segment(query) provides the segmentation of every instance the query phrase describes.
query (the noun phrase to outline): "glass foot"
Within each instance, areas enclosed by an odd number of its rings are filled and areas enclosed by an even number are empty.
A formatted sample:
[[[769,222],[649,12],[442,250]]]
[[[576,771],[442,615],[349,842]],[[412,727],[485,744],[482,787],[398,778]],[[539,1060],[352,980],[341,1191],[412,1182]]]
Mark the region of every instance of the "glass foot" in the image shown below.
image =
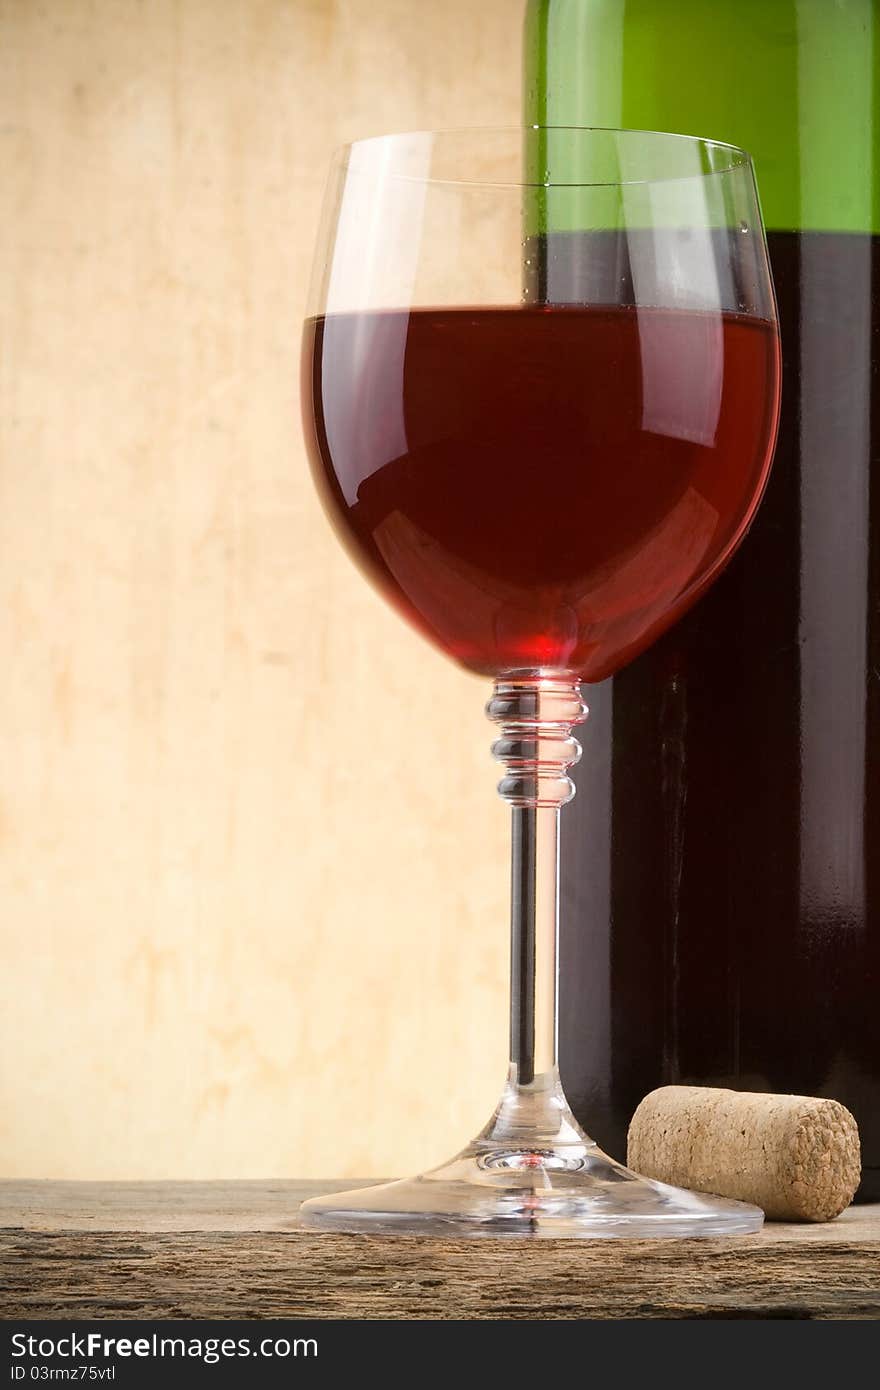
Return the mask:
[[[758,1232],[763,1222],[762,1210],[740,1202],[681,1189],[638,1176],[609,1158],[593,1144],[565,1145],[556,1149],[480,1148],[479,1141],[449,1163],[418,1177],[310,1199],[303,1204],[300,1217],[307,1227],[340,1232],[419,1234],[450,1237],[513,1236],[560,1238],[646,1238],[732,1235]]]

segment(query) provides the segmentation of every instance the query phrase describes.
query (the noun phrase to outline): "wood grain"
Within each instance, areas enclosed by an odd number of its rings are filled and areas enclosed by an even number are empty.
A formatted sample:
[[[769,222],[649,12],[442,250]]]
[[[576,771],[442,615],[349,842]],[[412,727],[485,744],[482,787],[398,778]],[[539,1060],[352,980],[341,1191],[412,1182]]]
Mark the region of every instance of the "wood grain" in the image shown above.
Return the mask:
[[[827,1226],[771,1224],[757,1237],[684,1241],[450,1241],[313,1234],[297,1228],[296,1213],[300,1199],[336,1183],[283,1183],[136,1184],[0,1183],[0,1260],[3,1316],[38,1318],[156,1317],[451,1318],[876,1318],[880,1312],[880,1206],[854,1208]]]

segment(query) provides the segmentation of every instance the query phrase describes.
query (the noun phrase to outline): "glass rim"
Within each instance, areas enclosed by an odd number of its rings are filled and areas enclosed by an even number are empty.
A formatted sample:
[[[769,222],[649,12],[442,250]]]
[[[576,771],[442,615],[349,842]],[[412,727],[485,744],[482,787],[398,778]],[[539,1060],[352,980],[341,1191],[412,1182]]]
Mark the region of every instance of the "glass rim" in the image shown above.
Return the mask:
[[[419,128],[363,137],[336,146],[330,163],[348,162],[356,151],[398,144],[403,148],[404,142],[460,139],[467,137],[525,136],[530,132],[565,132],[623,137],[637,137],[725,153],[729,157],[727,163],[715,168],[685,174],[675,173],[635,178],[531,181],[524,179],[452,178],[408,173],[387,168],[386,176],[426,185],[522,189],[591,189],[644,186],[711,179],[739,171],[754,174],[753,160],[749,151],[733,143],[688,133],[633,127],[532,124],[433,128]]]

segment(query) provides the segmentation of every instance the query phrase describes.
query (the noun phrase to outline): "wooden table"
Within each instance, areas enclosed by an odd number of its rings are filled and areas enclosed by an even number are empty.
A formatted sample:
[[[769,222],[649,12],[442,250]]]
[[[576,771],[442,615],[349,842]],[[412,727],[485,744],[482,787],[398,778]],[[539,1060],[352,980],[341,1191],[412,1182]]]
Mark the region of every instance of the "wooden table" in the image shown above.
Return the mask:
[[[880,1313],[880,1205],[853,1207],[837,1220],[823,1225],[770,1224],[756,1237],[655,1241],[464,1241],[312,1234],[298,1227],[297,1208],[305,1196],[339,1187],[340,1183],[275,1182],[133,1183],[0,1182],[0,1313],[7,1318],[254,1318],[535,1319],[630,1318],[876,1318]]]

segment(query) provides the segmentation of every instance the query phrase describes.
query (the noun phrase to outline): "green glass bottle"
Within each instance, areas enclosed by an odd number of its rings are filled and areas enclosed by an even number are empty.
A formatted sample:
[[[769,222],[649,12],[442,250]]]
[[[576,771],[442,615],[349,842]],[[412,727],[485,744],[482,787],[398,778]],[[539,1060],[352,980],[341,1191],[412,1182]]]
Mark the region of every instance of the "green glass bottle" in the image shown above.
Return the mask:
[[[564,819],[560,1057],[566,1089],[602,1146],[621,1157],[632,1109],[652,1086],[676,1081],[834,1096],[855,1111],[863,1142],[863,1196],[880,1197],[880,138],[880,0],[530,0],[525,21],[525,120],[544,125],[603,125],[673,130],[732,141],[755,157],[779,306],[783,341],[783,411],[779,445],[767,496],[746,544],[707,597],[664,639],[611,681],[592,688],[577,799]],[[547,222],[539,230],[545,256],[558,238],[590,234]]]

